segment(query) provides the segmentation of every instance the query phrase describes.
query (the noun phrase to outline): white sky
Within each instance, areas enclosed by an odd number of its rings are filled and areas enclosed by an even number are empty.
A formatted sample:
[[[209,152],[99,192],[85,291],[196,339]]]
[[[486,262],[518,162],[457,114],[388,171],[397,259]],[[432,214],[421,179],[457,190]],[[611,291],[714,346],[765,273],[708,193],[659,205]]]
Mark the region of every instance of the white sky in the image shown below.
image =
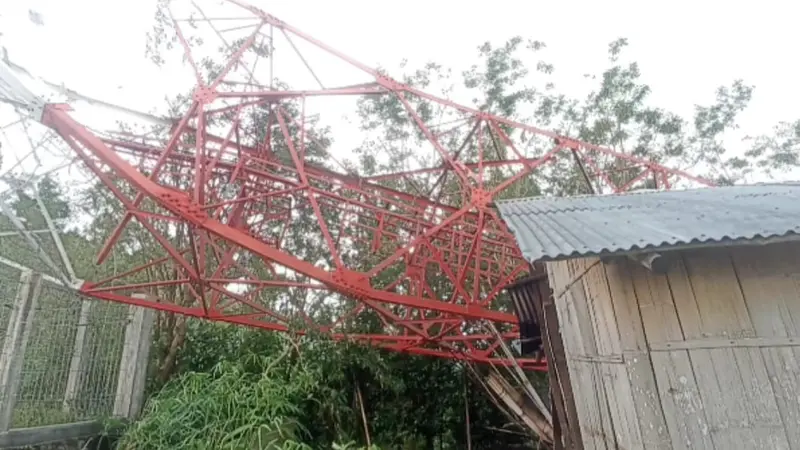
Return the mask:
[[[607,43],[618,37],[627,37],[631,45],[625,50],[631,60],[639,61],[644,80],[653,87],[652,103],[689,117],[695,104],[712,102],[715,88],[739,77],[756,86],[753,102],[741,121],[744,134],[766,133],[776,122],[800,118],[796,105],[800,92],[796,44],[800,41],[800,27],[796,26],[800,3],[770,0],[738,5],[721,1],[690,2],[686,0],[645,4],[640,1],[613,0],[547,1],[498,0],[485,4],[445,0],[408,0],[400,3],[359,0],[288,0],[280,1],[252,0],[252,3],[367,64],[395,69],[402,58],[409,59],[412,67],[431,60],[461,70],[476,61],[476,46],[487,40],[498,44],[515,35],[547,42],[549,48],[541,57],[555,65],[559,91],[577,96],[584,95],[583,73],[600,73],[607,65]],[[11,60],[21,64],[37,75],[93,97],[145,111],[162,106],[164,94],[191,86],[191,80],[157,68],[144,58],[145,34],[152,26],[156,0],[117,1],[101,0],[4,0],[0,6],[0,43],[8,49]],[[28,19],[28,8],[41,12],[45,26],[34,26]]]

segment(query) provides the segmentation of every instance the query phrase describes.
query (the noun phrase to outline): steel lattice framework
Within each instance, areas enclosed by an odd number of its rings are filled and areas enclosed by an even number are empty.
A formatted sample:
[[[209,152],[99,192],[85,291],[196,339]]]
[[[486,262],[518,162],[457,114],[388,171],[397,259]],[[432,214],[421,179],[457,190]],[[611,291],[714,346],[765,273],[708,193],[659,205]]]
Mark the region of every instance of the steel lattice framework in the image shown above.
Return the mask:
[[[125,208],[126,214],[109,238],[97,261],[104,264],[126,228],[138,223],[163,248],[164,256],[112,278],[84,282],[79,289],[89,296],[213,320],[280,331],[314,330],[407,353],[507,364],[509,360],[503,341],[519,337],[516,317],[503,297],[503,289],[530,270],[492,203],[540,172],[544,178],[568,173],[600,192],[621,192],[645,185],[668,189],[680,182],[708,184],[686,173],[557,134],[431,95],[364,65],[265,12],[237,0],[228,0],[229,6],[249,16],[233,27],[229,18],[214,19],[204,14],[189,21],[165,16],[196,75],[196,85],[179,120],[171,122],[163,137],[101,137],[72,118],[66,104],[45,105],[41,121],[60,135],[85,164]],[[332,169],[332,157],[312,158],[311,152],[328,146],[312,128],[306,106],[320,97],[359,97],[394,107],[421,143],[418,152],[431,151],[433,164],[394,173],[361,176],[348,169]],[[262,85],[258,80],[258,58],[271,67],[277,34],[283,38],[318,86],[282,89],[272,80]],[[367,78],[366,82],[344,87],[326,88],[311,61],[298,50],[301,42]],[[202,58],[188,33],[201,22],[222,40],[227,59],[219,63]],[[306,243],[317,246],[320,254],[299,251],[287,241],[301,227]],[[169,267],[171,279],[150,280],[141,275],[154,266]],[[348,312],[333,316],[321,314],[318,302],[332,302]],[[522,358],[517,363],[528,369],[546,369],[545,360]],[[355,323],[375,325],[373,334],[352,333]],[[179,288],[184,295],[170,298],[159,294],[166,288]],[[487,321],[499,326],[496,334],[481,325]],[[435,124],[429,111],[438,111]]]

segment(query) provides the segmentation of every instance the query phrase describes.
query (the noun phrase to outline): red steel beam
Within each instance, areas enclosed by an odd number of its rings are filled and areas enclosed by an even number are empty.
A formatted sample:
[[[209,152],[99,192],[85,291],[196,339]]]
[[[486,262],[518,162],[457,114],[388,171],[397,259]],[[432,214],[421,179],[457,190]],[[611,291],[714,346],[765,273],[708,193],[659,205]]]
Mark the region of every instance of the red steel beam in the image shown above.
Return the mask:
[[[476,305],[459,305],[443,302],[434,302],[404,295],[381,291],[364,284],[362,280],[354,280],[348,272],[341,273],[342,277],[337,280],[333,274],[317,267],[310,263],[277,250],[241,231],[233,228],[209,217],[203,211],[202,205],[195,203],[189,198],[161,186],[142,174],[135,168],[108,147],[102,140],[88,131],[68,114],[69,107],[65,105],[47,105],[43,117],[43,123],[51,128],[67,140],[73,139],[79,142],[89,151],[113,169],[116,174],[123,178],[142,193],[156,200],[161,206],[196,226],[237,245],[247,249],[264,258],[312,278],[326,285],[334,291],[355,298],[367,298],[381,302],[457,315],[469,319],[484,319],[507,323],[519,323],[515,315],[486,309]]]

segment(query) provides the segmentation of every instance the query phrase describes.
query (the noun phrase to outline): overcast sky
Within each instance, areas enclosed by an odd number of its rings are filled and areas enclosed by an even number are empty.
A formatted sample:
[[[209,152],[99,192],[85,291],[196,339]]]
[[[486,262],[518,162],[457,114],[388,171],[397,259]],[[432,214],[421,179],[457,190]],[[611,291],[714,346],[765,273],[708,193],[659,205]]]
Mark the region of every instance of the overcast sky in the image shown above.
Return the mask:
[[[767,132],[777,121],[798,119],[800,94],[798,53],[800,4],[789,1],[762,0],[758,2],[696,1],[647,2],[622,0],[526,1],[459,2],[452,0],[407,0],[402,2],[295,0],[277,1],[251,0],[254,4],[369,65],[396,68],[399,61],[407,57],[413,65],[432,60],[461,70],[475,61],[476,47],[486,40],[499,43],[515,35],[547,42],[548,50],[544,57],[556,66],[560,91],[581,96],[579,80],[584,73],[598,73],[605,67],[607,43],[620,36],[629,38],[628,54],[639,63],[645,80],[653,87],[652,103],[689,117],[695,104],[712,102],[715,88],[740,77],[756,87],[751,107],[741,121],[743,131],[752,134]],[[185,85],[144,58],[145,34],[152,26],[155,0],[118,1],[104,0],[5,0],[0,8],[0,43],[6,47],[12,60],[19,62],[38,75],[89,95],[146,111],[162,104],[163,95]],[[28,8],[41,13],[44,26],[35,26],[28,18]]]

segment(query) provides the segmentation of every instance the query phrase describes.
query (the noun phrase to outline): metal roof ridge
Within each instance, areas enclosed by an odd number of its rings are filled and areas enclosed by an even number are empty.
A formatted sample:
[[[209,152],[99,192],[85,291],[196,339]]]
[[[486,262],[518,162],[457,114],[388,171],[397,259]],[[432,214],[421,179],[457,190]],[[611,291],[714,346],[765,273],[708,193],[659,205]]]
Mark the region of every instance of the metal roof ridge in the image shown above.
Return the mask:
[[[549,200],[562,200],[567,201],[593,198],[627,197],[631,196],[651,194],[659,194],[668,195],[672,193],[698,192],[710,189],[717,190],[725,190],[747,188],[752,187],[785,186],[787,187],[794,186],[800,187],[800,180],[795,181],[777,182],[772,181],[747,184],[728,185],[722,186],[665,190],[651,189],[643,189],[632,191],[604,194],[582,194],[578,195],[561,197],[557,196],[536,196],[497,200],[494,204],[511,204],[525,202],[539,202]]]

